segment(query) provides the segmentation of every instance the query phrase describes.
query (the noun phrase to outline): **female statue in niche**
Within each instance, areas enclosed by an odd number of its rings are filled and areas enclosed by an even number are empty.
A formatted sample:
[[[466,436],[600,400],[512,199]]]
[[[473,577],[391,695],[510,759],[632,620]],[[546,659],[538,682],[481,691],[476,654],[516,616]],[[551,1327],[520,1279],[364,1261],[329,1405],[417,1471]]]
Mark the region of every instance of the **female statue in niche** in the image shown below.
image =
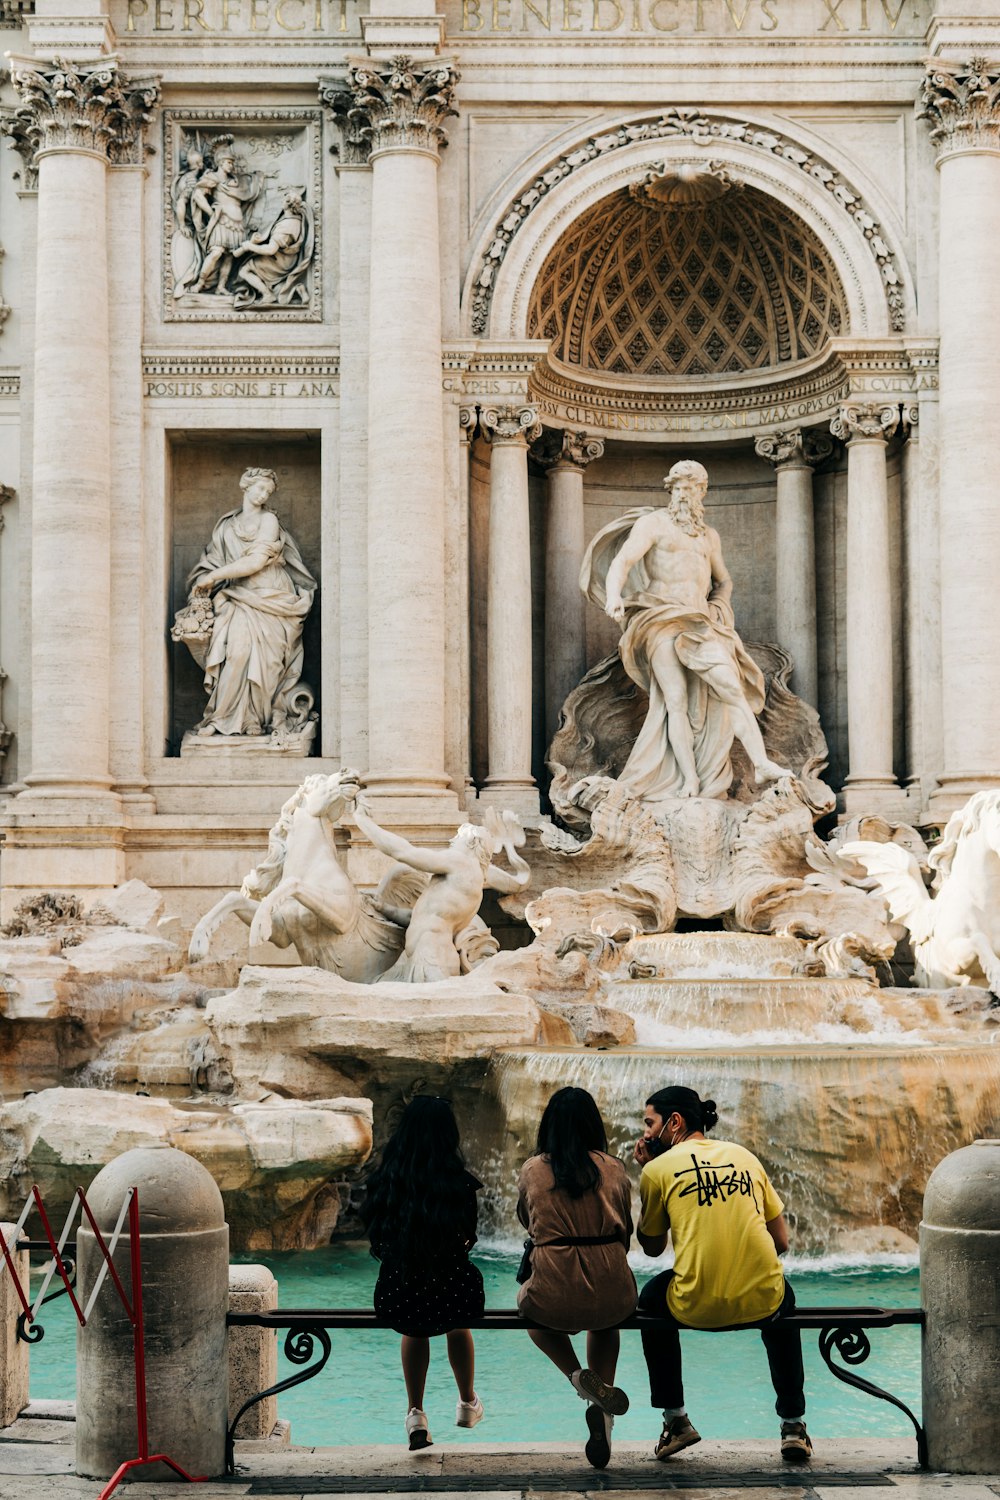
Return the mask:
[[[244,494],[242,507],[223,516],[215,526],[211,540],[189,577],[190,601],[177,615],[171,638],[184,641],[204,671],[204,685],[209,694],[205,716],[196,729],[197,737],[272,735],[282,743],[313,728],[312,693],[301,681],[303,662],[302,631],[318,585],[303,562],[296,543],[267,504],[277,486],[276,474],[270,469],[247,468],[239,481]]]

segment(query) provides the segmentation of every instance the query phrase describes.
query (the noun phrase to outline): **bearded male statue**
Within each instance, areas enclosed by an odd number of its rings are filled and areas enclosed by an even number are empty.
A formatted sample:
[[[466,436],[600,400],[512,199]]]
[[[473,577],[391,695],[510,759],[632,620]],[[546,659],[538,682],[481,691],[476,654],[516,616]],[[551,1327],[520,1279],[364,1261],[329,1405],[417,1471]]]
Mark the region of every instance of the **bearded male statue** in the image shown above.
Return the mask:
[[[759,784],[791,773],[768,758],[756,716],[765,705],[764,677],[736,634],[731,604],[732,580],[723,561],[719,534],[706,523],[703,510],[709,475],[700,462],[676,462],[663,482],[669,498],[664,508],[635,508],[602,529],[586,551],[580,579],[584,593],[624,628],[618,648],[626,672],[649,696],[648,714],[618,781],[648,804],[683,797],[724,798],[732,781],[730,754],[734,736],[746,747]]]

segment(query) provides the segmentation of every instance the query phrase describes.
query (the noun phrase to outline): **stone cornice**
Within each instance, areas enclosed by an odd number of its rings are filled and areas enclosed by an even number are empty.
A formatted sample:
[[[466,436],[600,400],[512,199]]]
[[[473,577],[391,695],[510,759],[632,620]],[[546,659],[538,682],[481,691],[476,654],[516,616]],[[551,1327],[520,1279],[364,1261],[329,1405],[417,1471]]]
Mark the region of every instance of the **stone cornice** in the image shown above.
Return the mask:
[[[43,152],[59,150],[95,153],[105,157],[113,164],[131,163],[139,159],[142,131],[159,99],[159,82],[154,79],[130,80],[119,72],[118,59],[112,56],[85,63],[56,58],[50,63],[15,57],[10,58],[10,76],[21,102],[0,123],[0,130],[11,137],[13,146],[32,165]]]
[[[371,59],[354,59],[349,63],[346,83],[353,100],[351,107],[343,111],[353,138],[372,153],[394,149],[420,150],[434,154],[446,144],[445,121],[458,113],[454,106],[455,90],[460,76],[452,61],[447,59],[423,60],[400,55],[386,61]]]
[[[931,139],[939,149],[939,160],[955,152],[971,150],[985,150],[1000,152],[1000,64],[981,56],[974,56],[966,63],[954,63],[937,59],[927,65],[927,72],[922,84],[920,117],[928,121]]]

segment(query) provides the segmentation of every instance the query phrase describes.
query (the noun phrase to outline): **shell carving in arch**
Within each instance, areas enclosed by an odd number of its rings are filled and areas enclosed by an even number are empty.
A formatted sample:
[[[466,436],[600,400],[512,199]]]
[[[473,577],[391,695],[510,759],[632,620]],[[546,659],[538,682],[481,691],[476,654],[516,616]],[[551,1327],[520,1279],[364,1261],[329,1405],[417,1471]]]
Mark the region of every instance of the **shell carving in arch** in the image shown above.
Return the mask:
[[[892,331],[902,331],[906,320],[901,277],[893,253],[880,231],[880,225],[861,197],[831,164],[784,135],[729,115],[709,115],[697,109],[669,108],[653,117],[640,119],[593,136],[557,158],[513,202],[498,225],[481,262],[474,284],[471,313],[472,333],[479,335],[487,331],[497,272],[514,239],[540,201],[575,172],[596,159],[639,142],[674,139],[687,140],[705,146],[730,141],[781,158],[821,185],[862,232],[880,273]]]

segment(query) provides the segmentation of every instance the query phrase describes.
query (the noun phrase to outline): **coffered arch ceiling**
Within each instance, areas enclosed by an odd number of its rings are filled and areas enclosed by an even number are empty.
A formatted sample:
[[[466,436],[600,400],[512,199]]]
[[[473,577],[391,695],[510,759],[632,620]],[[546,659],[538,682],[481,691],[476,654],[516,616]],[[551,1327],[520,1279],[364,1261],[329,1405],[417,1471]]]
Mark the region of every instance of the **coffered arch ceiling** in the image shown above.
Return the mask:
[[[528,337],[550,340],[551,355],[565,364],[591,370],[663,380],[754,372],[793,363],[819,354],[829,338],[848,330],[847,300],[833,261],[813,232],[784,205],[752,186],[710,203],[677,207],[636,199],[625,187],[598,201],[566,229],[547,256],[532,291],[528,316]]]

